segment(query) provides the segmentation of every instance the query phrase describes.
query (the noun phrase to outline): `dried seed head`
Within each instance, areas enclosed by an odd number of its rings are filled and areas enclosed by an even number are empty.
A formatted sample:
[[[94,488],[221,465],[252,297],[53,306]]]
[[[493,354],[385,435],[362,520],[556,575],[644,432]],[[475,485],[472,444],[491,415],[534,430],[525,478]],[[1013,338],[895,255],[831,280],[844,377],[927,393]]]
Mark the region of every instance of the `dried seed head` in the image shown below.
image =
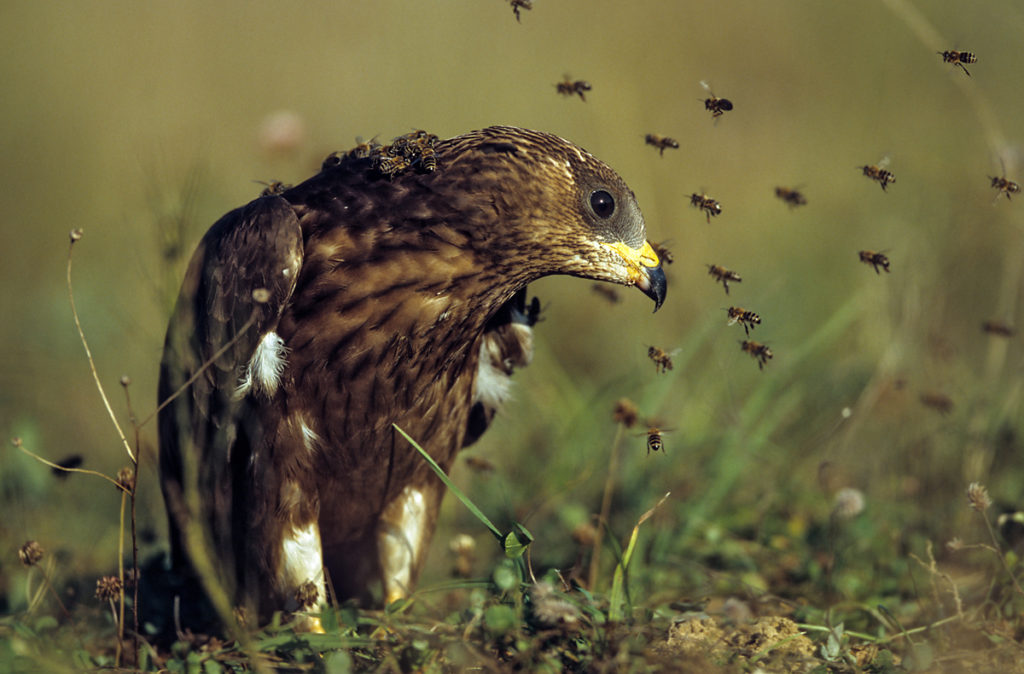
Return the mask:
[[[836,494],[833,513],[837,518],[844,519],[850,519],[861,513],[864,509],[865,505],[865,499],[863,493],[859,490],[847,487],[839,490]]]
[[[958,552],[964,548],[964,543],[959,537],[955,537],[946,543],[946,548],[951,552]]]
[[[122,386],[126,388],[131,385],[131,378],[127,375],[122,375],[119,381]]]
[[[631,428],[636,425],[639,417],[639,413],[635,404],[627,398],[621,398],[615,404],[613,412],[613,418],[615,422],[623,425],[627,428]]]
[[[992,504],[991,499],[985,487],[979,483],[975,482],[970,484],[967,490],[967,496],[968,502],[971,508],[979,512],[983,512],[989,508]]]
[[[268,302],[270,298],[270,291],[265,288],[258,288],[252,291],[252,297],[255,302],[262,304]]]
[[[135,471],[130,467],[127,466],[120,469],[117,474],[117,481],[119,485],[129,492],[133,491],[135,487]]]
[[[81,239],[83,235],[83,230],[80,228],[75,228],[70,231],[69,235],[70,241],[72,244]]]
[[[95,595],[100,601],[109,601],[113,600],[119,596],[122,588],[121,580],[115,576],[105,576],[97,580]]]
[[[295,592],[295,599],[299,606],[300,610],[312,607],[317,601],[319,597],[319,590],[314,582],[309,580],[299,586]]]
[[[41,545],[36,540],[29,540],[18,550],[18,555],[21,562],[24,566],[29,567],[33,566],[41,560],[45,552]]]

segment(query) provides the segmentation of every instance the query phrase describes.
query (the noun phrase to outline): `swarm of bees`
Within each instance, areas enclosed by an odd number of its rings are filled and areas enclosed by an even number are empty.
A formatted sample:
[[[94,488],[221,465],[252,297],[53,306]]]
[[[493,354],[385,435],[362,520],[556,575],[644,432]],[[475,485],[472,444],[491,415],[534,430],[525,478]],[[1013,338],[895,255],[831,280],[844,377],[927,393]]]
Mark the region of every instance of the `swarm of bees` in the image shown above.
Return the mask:
[[[745,340],[741,342],[741,351],[748,353],[758,361],[759,369],[763,369],[767,361],[773,358],[773,353],[767,345],[751,340]]]
[[[700,84],[708,92],[708,97],[703,100],[706,110],[710,111],[715,120],[726,112],[733,110],[733,103],[727,99],[717,97],[712,91],[708,83],[701,81]]]
[[[662,136],[658,134],[648,133],[645,137],[645,143],[658,149],[661,156],[663,156],[664,150],[668,148],[674,149],[678,149],[679,145],[678,141],[670,137]]]
[[[656,372],[663,373],[673,369],[672,353],[669,353],[660,348],[651,345],[648,350],[648,356],[654,363],[656,368]]]
[[[806,197],[796,189],[794,189],[783,187],[775,187],[775,195],[790,206],[792,208],[799,206],[806,205],[807,203]]]
[[[520,22],[520,11],[523,10],[527,11],[533,9],[533,0],[509,0],[517,22]]]
[[[947,63],[951,63],[955,66],[959,66],[969,77],[970,75],[964,64],[971,64],[976,62],[977,58],[974,53],[965,51],[948,50],[935,53],[942,55],[943,62]]]
[[[715,200],[705,194],[692,193],[690,198],[691,202],[691,206],[695,207],[705,212],[707,221],[710,224],[710,217],[719,215],[722,211],[721,205]]]
[[[743,326],[746,334],[749,335],[750,331],[757,325],[761,324],[761,318],[757,313],[733,306],[727,309],[728,317],[727,325],[732,325],[739,323]]]
[[[1010,338],[1015,335],[1015,329],[1003,322],[994,320],[987,320],[982,323],[982,328],[985,333],[997,336]]]
[[[421,130],[416,131],[394,138],[391,145],[370,147],[369,154],[372,169],[388,179],[408,169],[415,169],[424,172],[433,172],[437,167],[434,146],[439,137]],[[366,151],[361,144],[352,151],[361,153]]]
[[[717,282],[721,282],[727,295],[729,294],[729,282],[741,282],[742,280],[738,273],[717,265],[708,264],[709,275],[715,278]]]
[[[862,250],[858,253],[860,261],[873,266],[876,274],[880,274],[879,267],[881,267],[886,273],[890,273],[890,261],[887,256],[880,252],[876,252],[868,250]]]
[[[889,163],[887,158],[880,161],[878,165],[867,165],[856,167],[861,170],[865,176],[879,183],[883,191],[887,191],[887,186],[895,182],[895,177],[892,172],[883,168]]]
[[[566,74],[563,81],[556,84],[557,93],[568,96],[578,95],[582,101],[586,101],[585,96],[585,92],[589,91],[593,88],[589,82],[582,80],[573,80]]]

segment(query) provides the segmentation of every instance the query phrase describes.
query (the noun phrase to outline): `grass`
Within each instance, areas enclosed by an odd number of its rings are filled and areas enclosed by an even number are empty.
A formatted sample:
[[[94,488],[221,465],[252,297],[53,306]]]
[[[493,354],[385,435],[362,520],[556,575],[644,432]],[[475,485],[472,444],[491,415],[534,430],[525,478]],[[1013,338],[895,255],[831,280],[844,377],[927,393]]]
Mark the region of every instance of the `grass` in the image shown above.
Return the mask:
[[[467,668],[555,671],[1020,671],[1022,542],[1011,514],[1021,508],[1022,339],[982,333],[986,318],[1020,327],[1024,220],[1018,199],[993,201],[988,175],[1020,180],[1018,147],[1024,110],[1015,52],[1024,19],[1013,7],[887,0],[853,7],[784,2],[771,6],[537,3],[516,22],[509,6],[496,1],[472,5],[324,7],[315,19],[271,7],[168,7],[94,17],[76,7],[19,9],[5,23],[12,57],[0,61],[11,90],[2,202],[10,253],[0,335],[9,355],[0,389],[0,422],[20,443],[0,453],[0,601],[0,671],[128,668],[134,657],[132,608],[141,606],[139,670],[451,671]],[[630,291],[614,306],[574,279],[545,279],[532,288],[545,301],[535,364],[517,375],[518,396],[469,455],[492,463],[490,472],[459,461],[449,477],[466,499],[447,498],[422,584],[410,600],[378,612],[337,605],[323,615],[326,635],[300,634],[284,621],[254,629],[245,642],[183,632],[167,644],[154,639],[157,617],[173,625],[173,608],[131,585],[133,523],[143,579],[158,577],[163,531],[150,413],[163,326],[192,243],[222,212],[256,195],[259,180],[298,181],[355,136],[387,138],[420,127],[445,135],[506,121],[552,131],[579,142],[618,169],[640,197],[651,237],[674,250],[668,301],[658,315]],[[281,107],[295,107],[307,126],[298,150],[264,152],[254,140],[260,119]],[[725,306],[752,308],[765,319],[752,336],[776,353],[763,369],[738,347],[739,326],[725,326]],[[66,307],[61,245],[72,225],[89,234],[76,244],[76,317]],[[888,155],[898,180],[884,193],[853,168]],[[556,96],[553,85],[566,71],[595,85],[585,103]],[[702,108],[700,79],[737,104],[715,124]],[[979,52],[969,78],[931,52],[951,47]],[[724,212],[709,225],[687,200],[701,189],[721,200]],[[893,271],[879,275],[856,259],[862,248],[887,251]],[[743,273],[728,295],[706,273],[711,262]],[[793,210],[772,196],[776,185],[800,186],[809,203]],[[62,480],[24,451],[57,463],[79,456],[85,463]],[[652,345],[673,353],[674,369],[659,375],[645,354]],[[645,147],[642,136],[655,131],[680,140],[680,150]],[[664,428],[664,452],[646,453],[647,423]],[[622,397],[635,401],[639,418],[629,426],[612,412]],[[17,553],[31,539],[41,543],[43,557],[26,566]],[[949,397],[946,412],[921,403],[929,393]]]

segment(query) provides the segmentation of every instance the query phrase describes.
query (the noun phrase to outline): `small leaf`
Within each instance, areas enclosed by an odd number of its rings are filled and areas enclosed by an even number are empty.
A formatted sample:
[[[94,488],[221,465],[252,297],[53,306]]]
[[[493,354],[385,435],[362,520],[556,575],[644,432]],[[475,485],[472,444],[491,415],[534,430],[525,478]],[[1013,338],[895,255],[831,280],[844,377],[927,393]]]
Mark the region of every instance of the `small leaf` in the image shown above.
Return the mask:
[[[505,536],[503,544],[506,557],[511,558],[517,558],[522,556],[530,544],[533,540],[533,535],[520,524],[516,523],[510,532]]]
[[[484,622],[488,630],[495,635],[505,634],[515,629],[517,622],[515,611],[510,607],[506,605],[495,605],[489,607],[484,614]]]

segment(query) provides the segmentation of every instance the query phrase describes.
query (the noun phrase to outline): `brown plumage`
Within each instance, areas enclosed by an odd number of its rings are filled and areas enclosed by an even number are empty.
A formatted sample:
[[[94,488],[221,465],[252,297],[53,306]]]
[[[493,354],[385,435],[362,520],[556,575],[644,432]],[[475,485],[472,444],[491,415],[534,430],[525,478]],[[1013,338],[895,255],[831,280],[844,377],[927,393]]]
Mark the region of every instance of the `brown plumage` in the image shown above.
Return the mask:
[[[647,242],[642,214],[630,189],[609,167],[569,142],[547,134],[508,127],[493,127],[434,143],[393,172],[375,170],[374,157],[335,154],[320,173],[294,188],[262,197],[220,219],[203,238],[189,266],[167,335],[159,391],[161,401],[200,374],[160,415],[161,479],[168,507],[175,565],[187,569],[199,522],[207,531],[208,550],[235,600],[265,614],[274,609],[297,610],[296,590],[313,606],[326,602],[325,569],[338,598],[356,597],[368,603],[404,597],[417,581],[444,490],[425,462],[391,427],[397,423],[448,470],[458,450],[481,436],[505,396],[510,373],[529,362],[540,303],[527,301],[526,284],[545,275],[566,274],[639,287],[660,306],[667,288],[658,257]],[[421,131],[402,142],[424,143]]]

